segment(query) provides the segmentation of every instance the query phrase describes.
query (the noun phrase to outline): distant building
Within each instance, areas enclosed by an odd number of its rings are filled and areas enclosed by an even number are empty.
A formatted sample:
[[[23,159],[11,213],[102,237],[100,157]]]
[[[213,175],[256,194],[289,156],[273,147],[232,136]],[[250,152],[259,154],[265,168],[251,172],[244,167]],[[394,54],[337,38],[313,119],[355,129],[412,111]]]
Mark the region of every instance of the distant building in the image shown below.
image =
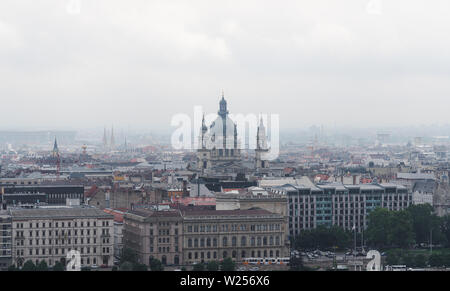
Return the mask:
[[[224,166],[232,166],[233,164],[237,166],[240,164],[241,160],[240,144],[238,143],[237,126],[234,122],[228,115],[227,103],[222,93],[218,114],[219,115],[208,128],[205,123],[205,119],[203,117],[201,130],[199,138],[199,148],[197,151],[197,157],[198,169],[203,172],[208,169]]]
[[[426,180],[424,181],[419,181],[415,182],[412,192],[412,196],[413,202],[414,205],[423,204],[429,204],[433,207],[433,197],[437,187],[437,185],[436,181],[432,180]]]
[[[44,185],[40,184],[36,185],[18,185],[4,184],[0,186],[3,187],[5,195],[5,199],[9,205],[41,203],[46,203],[50,205],[67,205],[67,199],[78,199],[80,204],[84,204],[84,186],[78,185]]]

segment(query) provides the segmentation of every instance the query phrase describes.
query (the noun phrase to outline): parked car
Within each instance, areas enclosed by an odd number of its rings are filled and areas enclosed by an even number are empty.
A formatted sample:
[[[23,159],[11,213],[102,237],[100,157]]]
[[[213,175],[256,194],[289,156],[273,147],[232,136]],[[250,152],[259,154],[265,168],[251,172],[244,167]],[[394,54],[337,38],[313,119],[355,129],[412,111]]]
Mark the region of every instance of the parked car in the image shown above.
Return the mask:
[[[98,269],[99,268],[96,264],[92,264],[94,265],[91,265],[91,269]]]

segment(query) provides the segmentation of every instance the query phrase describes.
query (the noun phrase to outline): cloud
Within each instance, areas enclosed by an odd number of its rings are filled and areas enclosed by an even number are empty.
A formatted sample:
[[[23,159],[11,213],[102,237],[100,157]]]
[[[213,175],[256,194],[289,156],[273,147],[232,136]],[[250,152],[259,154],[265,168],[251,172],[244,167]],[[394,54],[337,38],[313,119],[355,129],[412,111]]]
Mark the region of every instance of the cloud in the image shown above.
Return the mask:
[[[326,1],[300,1],[286,0],[282,3],[262,0],[234,1],[160,1],[80,0],[78,9],[68,11],[66,6],[74,1],[39,0],[5,0],[0,2],[0,80],[0,98],[8,100],[9,111],[0,115],[0,123],[26,126],[30,123],[53,127],[56,117],[60,126],[100,126],[113,123],[130,124],[146,128],[169,127],[171,115],[181,112],[190,113],[194,105],[203,105],[207,111],[216,112],[221,89],[225,89],[230,108],[236,113],[279,113],[281,126],[321,123],[352,123],[356,117],[359,124],[442,122],[448,120],[442,109],[450,106],[448,99],[450,66],[450,25],[448,1],[401,0],[379,1],[382,5],[366,9],[372,0]],[[366,114],[366,108],[383,113],[384,118]],[[439,109],[433,106],[422,100],[440,104]],[[351,112],[355,118],[349,118],[346,112]]]

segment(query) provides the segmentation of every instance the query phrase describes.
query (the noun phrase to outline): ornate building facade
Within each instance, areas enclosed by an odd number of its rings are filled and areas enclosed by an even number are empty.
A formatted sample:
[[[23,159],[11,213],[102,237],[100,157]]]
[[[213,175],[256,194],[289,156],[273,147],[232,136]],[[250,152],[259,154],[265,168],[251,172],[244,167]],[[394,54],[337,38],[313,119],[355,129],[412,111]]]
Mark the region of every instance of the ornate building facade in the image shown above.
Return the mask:
[[[237,124],[228,116],[229,112],[227,108],[227,103],[222,92],[222,98],[219,105],[218,117],[213,121],[209,127],[205,124],[205,118],[203,117],[199,138],[199,148],[197,151],[197,169],[202,172],[213,170],[234,169],[238,170],[242,168],[241,161],[241,144],[238,135]],[[265,155],[268,151],[267,143],[265,133],[265,128],[261,120],[257,130],[257,147],[255,150],[255,168],[268,168],[269,164],[265,159]]]

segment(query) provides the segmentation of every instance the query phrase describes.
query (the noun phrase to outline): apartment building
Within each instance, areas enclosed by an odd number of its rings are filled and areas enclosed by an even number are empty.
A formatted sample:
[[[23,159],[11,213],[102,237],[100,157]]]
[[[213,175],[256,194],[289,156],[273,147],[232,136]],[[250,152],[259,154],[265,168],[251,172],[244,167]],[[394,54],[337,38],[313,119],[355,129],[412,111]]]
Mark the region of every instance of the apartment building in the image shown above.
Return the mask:
[[[65,265],[67,253],[71,250],[79,250],[81,257],[81,266],[104,265],[112,266],[113,262],[113,216],[95,208],[85,207],[43,207],[31,209],[9,209],[12,225],[12,263],[20,267],[28,260],[38,263],[43,260],[52,267],[58,260]]]
[[[182,263],[182,219],[180,211],[171,209],[167,210],[136,209],[130,211],[124,215],[124,221],[123,236],[124,248],[131,248],[137,253],[139,262],[149,265],[152,257],[158,259],[164,264],[173,264],[177,265]]]

